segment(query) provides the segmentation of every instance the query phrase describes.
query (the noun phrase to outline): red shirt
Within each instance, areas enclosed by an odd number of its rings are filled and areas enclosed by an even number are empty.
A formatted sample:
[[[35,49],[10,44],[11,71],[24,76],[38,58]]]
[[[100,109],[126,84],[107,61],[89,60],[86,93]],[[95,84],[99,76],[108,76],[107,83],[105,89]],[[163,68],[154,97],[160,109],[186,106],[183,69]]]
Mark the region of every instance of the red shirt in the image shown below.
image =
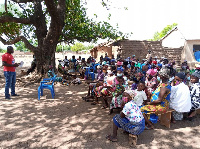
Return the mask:
[[[7,53],[6,52],[3,56],[2,54],[2,61],[3,61],[9,64],[15,64],[15,60],[11,54]],[[4,66],[4,71],[8,71],[15,72],[15,67],[10,67]]]
[[[152,61],[153,64],[157,65],[157,61]]]

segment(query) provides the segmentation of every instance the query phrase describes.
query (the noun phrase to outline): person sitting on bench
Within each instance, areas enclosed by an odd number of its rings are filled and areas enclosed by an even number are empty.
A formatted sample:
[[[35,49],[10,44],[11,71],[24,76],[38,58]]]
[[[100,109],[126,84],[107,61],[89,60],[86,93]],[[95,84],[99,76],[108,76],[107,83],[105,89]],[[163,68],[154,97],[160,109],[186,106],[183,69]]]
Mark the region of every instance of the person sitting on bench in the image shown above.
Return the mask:
[[[175,123],[175,120],[182,120],[183,118],[183,113],[185,112],[189,112],[191,108],[191,100],[189,88],[188,86],[184,84],[183,80],[185,79],[185,74],[182,72],[180,72],[175,75],[174,81],[172,81],[172,85],[176,85],[171,87],[170,105],[170,108],[176,110],[172,112],[171,122],[174,123]]]
[[[147,104],[149,104],[142,107],[141,108],[142,113],[143,111],[143,115],[145,119],[146,124],[146,129],[153,129],[153,125],[152,123],[147,116],[147,113],[152,114],[156,114],[156,115],[164,113],[166,113],[169,108],[169,104],[170,96],[171,87],[172,86],[168,85],[169,73],[170,72],[169,69],[165,68],[160,70],[159,75],[162,81],[162,82],[153,93],[150,102],[147,102]]]

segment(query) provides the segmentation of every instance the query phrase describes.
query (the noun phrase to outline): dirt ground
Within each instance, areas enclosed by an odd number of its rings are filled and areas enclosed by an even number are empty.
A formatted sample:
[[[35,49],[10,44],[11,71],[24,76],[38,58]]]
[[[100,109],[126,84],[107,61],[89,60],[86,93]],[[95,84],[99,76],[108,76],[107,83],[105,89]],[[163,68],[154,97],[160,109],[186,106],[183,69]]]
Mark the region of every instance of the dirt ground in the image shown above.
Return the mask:
[[[113,115],[108,115],[108,110],[101,109],[101,104],[96,106],[92,105],[88,102],[83,101],[81,97],[86,95],[87,91],[87,86],[84,82],[80,85],[63,86],[59,82],[55,86],[55,99],[51,99],[51,95],[49,91],[45,90],[44,95],[39,102],[38,99],[37,89],[39,85],[38,83],[25,87],[16,86],[16,93],[21,95],[18,97],[13,97],[12,100],[4,100],[4,85],[3,68],[1,67],[0,76],[1,74],[0,83],[0,148],[11,148],[15,149],[22,148],[57,148],[61,149],[76,148],[89,148],[118,149],[131,148],[128,144],[128,135],[122,133],[122,129],[118,131],[118,142],[113,143],[105,139],[105,135],[112,132],[112,117],[119,111],[114,111]],[[139,136],[138,143],[136,148],[141,149],[158,149],[162,148],[167,149],[175,148],[186,149],[195,149],[200,148],[200,115],[197,115],[193,122],[184,121],[180,121],[175,124],[171,124],[171,128],[169,129],[157,123],[154,130],[146,130]],[[19,68],[17,68],[17,74],[19,74]]]

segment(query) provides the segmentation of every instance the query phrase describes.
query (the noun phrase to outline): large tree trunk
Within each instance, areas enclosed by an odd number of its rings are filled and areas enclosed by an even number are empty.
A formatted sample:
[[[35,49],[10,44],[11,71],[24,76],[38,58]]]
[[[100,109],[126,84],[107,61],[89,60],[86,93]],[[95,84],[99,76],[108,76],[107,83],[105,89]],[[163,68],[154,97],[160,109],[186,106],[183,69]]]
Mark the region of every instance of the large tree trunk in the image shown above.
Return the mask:
[[[55,67],[55,53],[57,44],[53,44],[45,46],[44,46],[38,49],[41,49],[38,52],[34,53],[36,57],[37,62],[36,66],[37,70],[37,72],[42,74],[46,74],[49,69],[49,68],[51,65],[54,69]]]

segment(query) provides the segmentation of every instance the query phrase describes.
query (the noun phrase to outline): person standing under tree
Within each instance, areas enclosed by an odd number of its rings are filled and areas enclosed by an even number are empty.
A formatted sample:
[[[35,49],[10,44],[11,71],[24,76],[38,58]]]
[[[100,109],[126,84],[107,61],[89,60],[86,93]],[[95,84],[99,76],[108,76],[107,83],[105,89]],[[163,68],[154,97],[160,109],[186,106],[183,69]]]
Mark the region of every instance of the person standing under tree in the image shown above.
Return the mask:
[[[14,50],[12,46],[8,46],[7,48],[7,52],[3,55],[2,56],[2,66],[4,66],[4,74],[6,83],[5,84],[5,99],[11,99],[10,97],[9,90],[10,86],[11,88],[11,96],[20,96],[16,94],[15,91],[16,76],[15,67],[17,67],[20,65],[17,63],[15,63],[15,60],[13,56],[12,57],[12,53],[14,53]]]

